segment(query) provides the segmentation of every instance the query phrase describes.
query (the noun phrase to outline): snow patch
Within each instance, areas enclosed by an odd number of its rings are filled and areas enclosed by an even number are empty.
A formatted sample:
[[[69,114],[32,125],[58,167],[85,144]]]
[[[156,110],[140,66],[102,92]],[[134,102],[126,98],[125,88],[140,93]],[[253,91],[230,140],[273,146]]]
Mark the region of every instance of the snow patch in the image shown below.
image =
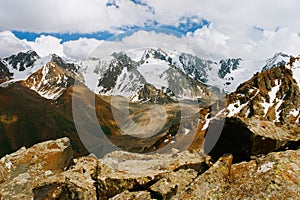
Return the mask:
[[[264,173],[272,169],[275,163],[273,162],[269,162],[267,163],[266,163],[259,167],[257,171],[259,173]]]
[[[238,102],[230,104],[229,104],[227,108],[229,112],[228,115],[228,117],[232,117],[237,114],[241,112],[240,111],[249,103],[247,102],[243,104],[240,104],[240,100],[238,100]]]
[[[150,58],[146,60],[150,63],[145,63],[138,67],[138,71],[140,72],[147,82],[153,85],[157,88],[160,89],[161,87],[166,86],[168,85],[168,81],[164,79],[163,78],[162,76],[165,71],[169,69],[170,66],[169,66],[167,62],[155,59]]]
[[[13,162],[9,161],[5,163],[6,168],[9,170],[11,170],[12,164],[12,163]]]
[[[187,135],[191,130],[186,128],[184,128],[184,135]]]
[[[298,60],[296,61],[295,62],[292,68],[293,76],[293,77],[297,83],[300,91],[300,61]]]
[[[269,103],[265,101],[262,103],[261,104],[264,108],[264,115],[265,117],[268,111],[274,104],[274,100],[276,99],[276,95],[280,88],[281,83],[277,80],[275,80],[275,85],[268,94],[270,98],[270,102]]]
[[[295,118],[296,117],[299,115],[299,110],[300,112],[299,108],[297,109],[292,109],[290,112],[290,117],[292,114]]]
[[[283,100],[282,99],[278,99],[280,100],[277,100],[277,105],[276,103],[275,111],[276,117],[275,122],[280,122],[280,119],[279,121],[280,117],[281,110],[279,110],[280,107],[283,102]],[[284,100],[284,96],[283,98]]]
[[[205,123],[202,128],[201,131],[202,131],[206,130],[209,126],[211,119],[208,119],[208,117],[210,114],[209,112],[205,117]]]

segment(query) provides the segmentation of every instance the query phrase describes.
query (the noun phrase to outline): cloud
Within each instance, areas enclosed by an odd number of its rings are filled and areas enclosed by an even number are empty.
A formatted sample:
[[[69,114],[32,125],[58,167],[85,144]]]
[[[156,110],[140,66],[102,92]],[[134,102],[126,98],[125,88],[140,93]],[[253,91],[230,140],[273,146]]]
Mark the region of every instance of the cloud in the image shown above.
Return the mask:
[[[229,0],[225,1],[219,0],[214,1],[202,0],[141,0],[137,1],[119,0],[66,0],[62,1],[58,0],[45,0],[41,1],[35,0],[20,1],[8,0],[0,0],[0,29],[39,32],[72,32],[89,33],[109,30],[112,31],[117,27],[143,26],[150,23],[162,25],[179,25],[181,20],[190,18],[195,19],[205,19],[215,24],[216,29],[225,33],[234,30],[239,33],[250,27],[256,26],[266,29],[272,29],[278,27],[285,27],[295,32],[300,32],[300,14],[298,10],[300,6],[300,2],[296,0],[287,0],[283,2],[279,0],[254,0],[245,2],[238,0]]]
[[[300,16],[298,9],[300,6],[300,2],[296,0],[288,0],[283,2],[279,0],[270,1],[268,0],[254,0],[250,1],[230,0],[225,1],[219,0],[212,1],[204,0],[187,0],[183,1],[177,0],[143,0],[154,9],[156,14],[155,17],[158,22],[170,24],[175,23],[183,16],[198,16],[213,22],[216,26],[225,28],[227,26],[237,28],[241,28],[257,26],[268,29],[279,27],[286,27],[293,31],[300,32],[300,21],[298,20]],[[239,29],[235,30],[239,32]]]
[[[51,36],[46,36],[42,35],[34,41],[20,40],[16,38],[14,34],[9,31],[0,32],[0,41],[1,47],[0,54],[2,58],[19,52],[31,49],[35,50],[40,56],[46,56],[53,52],[61,56],[79,60],[89,57],[98,57],[102,58],[110,55],[114,52],[127,51],[152,47],[158,47],[172,51],[175,50],[182,52],[191,53],[200,57],[215,60],[227,58],[235,58],[239,57],[248,60],[262,60],[272,57],[275,53],[279,51],[293,55],[299,55],[300,38],[297,32],[292,31],[288,28],[270,29],[248,28],[242,35],[236,35],[236,32],[226,34],[220,31],[212,24],[185,35],[178,37],[165,30],[162,32],[140,30],[117,41],[107,41],[94,39],[82,38],[78,40],[70,41],[62,43],[61,39]]]
[[[104,43],[104,41],[94,39],[80,38],[80,39],[72,41],[64,42],[63,45],[63,51],[66,56],[70,58],[77,59],[83,59],[89,57],[90,54],[100,45]]]
[[[36,40],[32,42],[33,41],[30,41],[22,40],[30,46],[30,47],[36,51],[38,55],[43,56],[47,56],[54,53],[60,56],[65,56],[65,55],[63,51],[63,46],[61,43],[62,40],[52,36],[48,36],[42,35],[40,37],[36,38]]]
[[[78,32],[83,33],[88,33],[106,30],[114,31],[114,27],[142,25],[148,20],[153,18],[152,12],[146,7],[127,0],[119,0],[115,2],[118,7],[112,6],[107,6],[107,1],[91,0],[88,1],[84,0],[43,0],[45,1],[32,0],[22,1],[0,0],[0,29],[34,32],[49,32],[62,33],[69,32],[74,33]]]
[[[228,40],[231,38],[215,30],[212,25],[210,26],[206,26],[200,29],[198,29],[194,32],[192,33],[188,33],[188,36],[193,40],[198,43],[201,48],[207,53],[208,57],[210,57],[216,59],[230,57],[230,49],[228,44]]]
[[[300,13],[298,9],[300,5],[300,1],[292,0],[287,0],[283,2],[279,0],[255,0],[251,1],[229,0],[225,1],[219,0],[212,1],[204,0],[136,0],[132,1],[124,0],[63,0],[46,0],[42,1],[34,0],[21,1],[7,0],[0,0],[0,30],[10,30],[39,32],[68,33],[93,33],[103,31],[109,31],[116,33],[131,27],[157,26],[178,27],[178,30],[184,29],[192,31],[187,36],[180,39],[168,35],[140,32],[124,39],[120,42],[106,42],[101,45],[107,49],[116,51],[128,48],[134,48],[147,45],[154,46],[155,44],[169,48],[182,48],[181,51],[190,51],[190,44],[184,45],[185,40],[195,40],[208,55],[214,57],[242,57],[252,59],[259,59],[265,56],[269,56],[278,51],[290,52],[298,54],[296,47],[299,43],[300,23]],[[75,58],[85,57],[99,43],[95,40],[81,40],[69,42],[62,44],[57,38],[49,36],[40,37],[34,42],[18,41],[14,35],[2,36],[1,46],[7,46],[9,50],[1,50],[1,56],[31,47],[35,49],[42,55],[55,51],[59,54]],[[208,27],[200,28],[204,19],[211,23]],[[174,45],[167,45],[172,41]],[[193,47],[194,53],[197,48]],[[206,53],[196,53],[201,55]]]
[[[1,32],[0,33],[0,47],[1,45],[0,52],[0,58],[8,57],[9,56],[13,54],[15,54],[21,51],[26,51],[31,49],[31,47],[29,46],[24,42],[18,39],[14,34],[9,31],[3,31]]]
[[[288,28],[281,28],[277,29],[265,30],[254,28],[245,29],[245,32],[242,34],[238,34],[235,32],[230,32],[226,34],[217,30],[212,24],[210,26],[199,29],[194,32],[189,34],[195,41],[198,41],[200,46],[204,48],[209,55],[213,58],[225,58],[232,57],[236,58],[238,57],[249,60],[259,60],[266,59],[270,57],[274,54],[278,52],[282,52],[293,55],[299,55],[300,51],[298,47],[300,46],[300,38],[297,32],[292,31]]]
[[[106,41],[99,46],[91,55],[93,57],[105,57],[111,55],[111,53],[116,52],[125,51],[129,51],[154,47],[156,47],[171,51],[175,50],[183,52],[195,54],[201,56],[206,55],[206,52],[199,46],[197,42],[190,37],[184,36],[180,38],[172,34],[168,33],[164,33],[152,31],[141,30],[136,32],[129,36],[125,37],[119,41]]]

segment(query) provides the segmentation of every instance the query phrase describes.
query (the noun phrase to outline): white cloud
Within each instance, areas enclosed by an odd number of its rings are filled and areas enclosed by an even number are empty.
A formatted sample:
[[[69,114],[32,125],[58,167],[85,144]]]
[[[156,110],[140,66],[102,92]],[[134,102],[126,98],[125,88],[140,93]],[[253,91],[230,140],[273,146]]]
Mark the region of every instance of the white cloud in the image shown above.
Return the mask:
[[[288,54],[299,55],[300,38],[297,33],[287,28],[274,29],[270,30],[262,30],[250,28],[243,34],[239,35],[234,34],[226,34],[219,31],[212,24],[180,38],[168,33],[159,33],[152,31],[147,31],[141,30],[118,41],[105,41],[93,39],[81,38],[78,40],[61,43],[61,39],[51,36],[40,36],[34,41],[19,40],[14,34],[9,31],[0,32],[0,43],[1,45],[0,56],[4,57],[31,49],[35,50],[40,56],[46,56],[51,53],[55,53],[61,56],[65,56],[74,59],[83,59],[87,57],[105,57],[110,55],[114,52],[127,51],[141,48],[158,47],[169,50],[177,50],[183,52],[191,53],[203,58],[218,60],[224,58],[240,57],[249,60],[260,60],[269,58],[277,52],[281,51]]]
[[[146,7],[135,4],[131,1],[125,0],[116,1],[120,8],[118,9],[113,6],[106,7],[107,1],[103,0],[63,0],[65,1],[57,0],[28,0],[24,1],[8,0],[0,0],[0,29],[4,29],[35,32],[76,32],[87,33],[105,30],[110,30],[114,27],[137,25],[142,25],[149,19],[153,17],[150,11]]]
[[[300,38],[297,32],[294,32],[288,28],[284,28],[268,30],[260,30],[252,28],[246,29],[243,34],[237,34],[236,32],[225,34],[219,31],[213,26],[209,26],[201,29],[196,30],[195,32],[190,34],[190,35],[194,40],[199,42],[201,47],[203,47],[212,58],[217,58],[240,57],[244,59],[253,60],[259,60],[266,59],[270,57],[274,54],[280,51],[289,54],[296,55],[300,55],[300,49],[298,48],[300,45]]]
[[[300,6],[300,2],[296,0],[288,0],[284,1],[276,0],[271,1],[269,0],[253,0],[249,1],[231,0],[224,1],[220,0],[208,1],[210,0],[187,0],[183,1],[179,0],[145,0],[156,12],[155,18],[162,23],[175,23],[183,16],[199,16],[204,18],[223,28],[227,26],[238,28],[237,31],[241,28],[257,26],[267,29],[270,29],[278,27],[287,27],[291,30],[298,32],[300,32],[300,21],[298,20],[300,16],[298,9]]]
[[[26,51],[31,49],[31,47],[29,46],[24,42],[18,39],[14,34],[9,31],[3,31],[1,32],[0,33],[0,58],[7,57],[13,54],[15,54],[21,51]]]
[[[25,1],[7,0],[0,0],[0,30],[13,30],[39,32],[59,32],[63,33],[71,32],[91,33],[104,30],[115,31],[115,27],[132,26],[142,26],[155,21],[161,25],[177,25],[190,17],[195,20],[205,19],[213,23],[208,28],[200,29],[189,35],[193,40],[198,42],[207,53],[214,57],[242,57],[252,59],[257,59],[271,55],[275,52],[282,51],[298,54],[297,46],[299,42],[300,24],[300,13],[298,9],[300,5],[300,1],[294,0],[281,1],[277,0],[254,0],[250,1],[230,0],[225,1],[221,0],[210,1],[206,0],[140,0],[148,6],[144,6],[127,0],[63,0],[29,0]],[[108,49],[116,51],[129,47],[133,48],[148,45],[152,46],[156,44],[164,47],[166,43],[173,41],[173,46],[167,44],[167,47],[173,48],[177,47],[186,52],[190,49],[189,45],[182,45],[188,37],[180,40],[175,37],[141,32],[122,40],[122,42],[105,42],[102,46]],[[56,38],[42,37],[33,42],[26,42],[32,47],[42,54],[55,51],[59,54],[63,54],[75,58],[84,57],[89,54],[89,48],[95,48],[92,40],[67,42],[62,46]],[[5,46],[9,46],[10,50],[2,50],[2,55],[23,49],[24,42],[16,40],[14,36],[10,36],[0,42]],[[265,31],[261,31],[253,27],[259,27]],[[111,6],[107,6],[107,2],[111,2]],[[45,50],[48,44],[50,50]]]
[[[228,43],[229,37],[217,31],[212,27],[214,26],[210,26],[208,27],[206,26],[202,28],[197,30],[193,33],[188,33],[189,38],[190,37],[199,44],[204,51],[208,54],[208,57],[215,58],[223,58],[230,57],[230,53]]]
[[[82,59],[86,58],[100,45],[104,42],[104,41],[93,39],[81,38],[79,39],[74,41],[70,41],[63,43],[63,48],[64,54],[68,57],[75,59]]]
[[[47,56],[54,53],[60,56],[65,56],[63,50],[63,46],[61,43],[62,40],[52,36],[48,36],[42,35],[41,36],[35,39],[35,41],[28,41],[24,40],[30,47],[36,51],[38,55],[43,56]]]
[[[119,41],[107,41],[100,45],[91,55],[93,57],[104,57],[108,56],[113,52],[128,51],[136,49],[142,49],[154,47],[158,47],[164,49],[173,51],[174,50],[195,54],[203,56],[207,56],[206,55],[205,51],[200,47],[196,41],[189,37],[185,37],[179,38],[171,34],[165,33],[158,33],[154,31],[148,31],[140,30],[131,35],[126,37]]]
[[[300,32],[300,14],[298,10],[300,6],[300,2],[296,0],[287,0],[283,2],[279,0],[254,0],[250,1],[230,0],[225,1],[219,0],[212,1],[204,0],[163,0],[141,0],[149,6],[140,5],[128,0],[66,0],[62,1],[58,0],[45,0],[41,1],[37,0],[18,1],[14,0],[0,0],[0,29],[40,32],[84,32],[82,33],[110,30],[114,27],[129,26],[138,25],[142,26],[149,21],[156,21],[161,24],[176,25],[182,17],[197,16],[200,18],[204,18],[212,22],[218,27],[226,28],[226,26],[234,27],[238,31],[247,27],[251,27],[256,26],[268,29],[279,27],[286,27],[293,31]],[[107,6],[107,2],[115,2],[115,6]]]

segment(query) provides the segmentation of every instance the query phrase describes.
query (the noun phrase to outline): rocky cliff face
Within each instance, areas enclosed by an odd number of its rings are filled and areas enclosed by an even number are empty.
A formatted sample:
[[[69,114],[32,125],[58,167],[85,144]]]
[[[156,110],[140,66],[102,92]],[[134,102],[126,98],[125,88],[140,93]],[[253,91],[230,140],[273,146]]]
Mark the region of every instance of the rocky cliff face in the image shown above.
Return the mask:
[[[18,71],[23,71],[27,68],[30,67],[40,58],[35,51],[29,51],[27,52],[21,52],[16,55],[13,55],[9,57],[4,59],[8,64],[9,65],[14,69]]]
[[[260,73],[256,73],[253,77],[239,86],[236,91],[227,96],[226,108],[225,111],[215,118],[206,118],[206,121],[210,121],[212,125],[220,123],[220,121],[225,120],[225,123],[219,139],[217,143],[212,150],[208,153],[216,159],[224,153],[232,153],[234,156],[234,162],[250,159],[251,155],[264,154],[277,150],[288,149],[297,149],[300,145],[299,119],[300,115],[299,111],[300,105],[299,94],[299,73],[300,67],[298,57],[290,57],[288,62],[278,66],[273,67]]]
[[[10,72],[8,68],[0,58],[0,83],[7,81],[11,78],[12,74]]]
[[[70,141],[66,138],[37,144],[28,149],[22,148],[16,152],[0,159],[0,199],[78,199],[82,200],[99,199],[192,199],[221,199],[225,198],[232,199],[261,199],[265,198],[274,199],[284,199],[288,198],[297,199],[300,191],[299,183],[300,151],[287,151],[274,153],[254,158],[250,161],[234,164],[232,155],[227,155],[220,158],[216,163],[212,163],[209,156],[205,156],[200,152],[189,152],[185,151],[180,153],[175,150],[170,154],[163,154],[143,155],[117,151],[111,153],[100,159],[90,156],[73,159]]]

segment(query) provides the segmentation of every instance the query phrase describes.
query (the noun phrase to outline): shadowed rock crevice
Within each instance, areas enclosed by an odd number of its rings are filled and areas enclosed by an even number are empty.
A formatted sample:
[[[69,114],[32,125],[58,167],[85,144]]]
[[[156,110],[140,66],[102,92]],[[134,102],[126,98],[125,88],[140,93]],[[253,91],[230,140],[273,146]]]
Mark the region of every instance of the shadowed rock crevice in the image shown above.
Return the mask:
[[[225,154],[229,153],[233,155],[233,163],[238,163],[244,161],[250,161],[253,155],[267,154],[271,152],[285,151],[289,149],[294,150],[299,149],[300,145],[300,141],[295,141],[284,139],[276,139],[255,134],[248,127],[240,118],[237,117],[227,118],[225,120],[224,127],[218,140],[210,152],[204,152],[211,156],[213,160],[217,160]],[[218,120],[212,123],[220,123]],[[204,147],[208,141],[205,141]]]
[[[253,141],[253,133],[248,129],[244,123],[237,118],[227,118],[225,121],[224,127],[219,138],[217,142],[213,148],[210,152],[205,152],[212,156],[213,160],[216,160],[222,156],[223,154],[230,153],[233,155],[233,162],[249,161],[250,160],[251,152]]]

